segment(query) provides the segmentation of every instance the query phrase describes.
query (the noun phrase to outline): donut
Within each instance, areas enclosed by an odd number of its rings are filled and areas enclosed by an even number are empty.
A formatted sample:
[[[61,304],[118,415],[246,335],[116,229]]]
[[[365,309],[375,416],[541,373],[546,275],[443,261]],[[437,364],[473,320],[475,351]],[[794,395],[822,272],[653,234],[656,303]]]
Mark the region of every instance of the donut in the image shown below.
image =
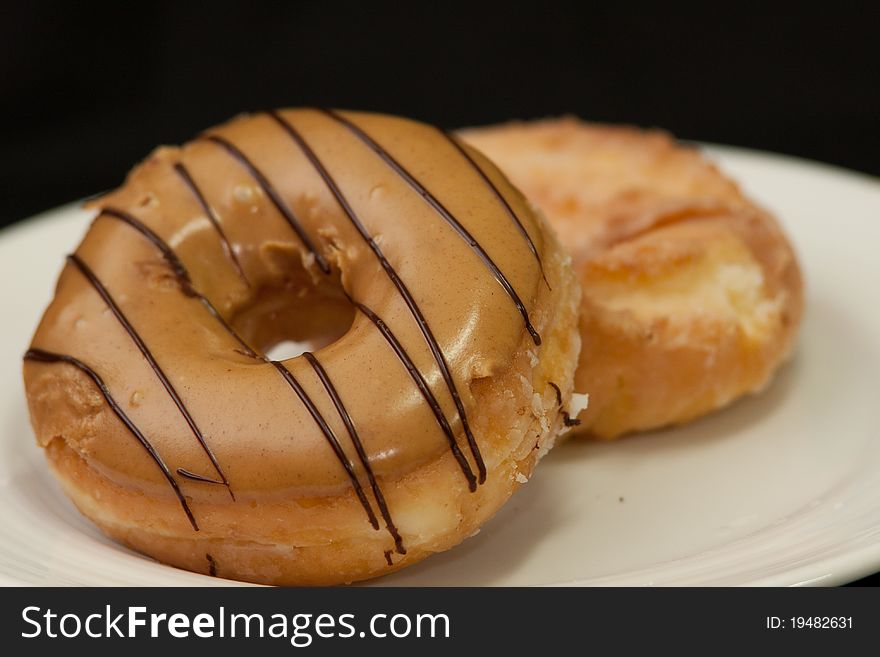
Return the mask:
[[[569,117],[464,130],[462,139],[487,155],[544,214],[571,255],[583,290],[580,330],[583,344],[576,376],[576,388],[590,394],[590,403],[576,431],[607,440],[628,433],[684,423],[725,406],[749,392],[760,392],[792,350],[803,309],[803,283],[794,250],[775,218],[746,197],[736,184],[694,148],[681,146],[662,131],[584,123]]]
[[[33,430],[55,477],[78,509],[112,538],[167,565],[226,578],[279,585],[331,585],[383,575],[449,548],[476,532],[531,474],[536,463],[566,426],[580,341],[577,325],[580,291],[569,257],[523,197],[483,155],[436,127],[387,115],[315,109],[292,109],[244,115],[207,131],[183,147],[160,147],[130,173],[123,186],[90,203],[96,218],[65,266],[24,359],[24,381]],[[306,348],[294,357],[275,359],[269,352],[287,340]]]

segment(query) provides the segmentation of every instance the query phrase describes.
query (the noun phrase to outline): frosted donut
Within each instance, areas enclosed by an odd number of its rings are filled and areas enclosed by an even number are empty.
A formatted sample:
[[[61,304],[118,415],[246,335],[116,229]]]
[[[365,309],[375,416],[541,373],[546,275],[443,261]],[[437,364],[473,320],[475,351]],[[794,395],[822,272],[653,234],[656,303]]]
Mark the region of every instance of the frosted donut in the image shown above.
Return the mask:
[[[803,308],[802,279],[794,251],[775,219],[744,196],[737,186],[694,149],[678,145],[660,131],[586,124],[570,117],[462,131],[462,137],[493,160],[544,214],[573,258],[583,289],[581,332],[583,343],[575,386],[591,395],[579,429],[602,438],[613,438],[624,433],[683,423],[729,404],[746,393],[762,390],[792,349]]]
[[[24,377],[32,425],[55,476],[76,507],[111,537],[168,565],[229,578],[272,584],[336,584],[384,574],[451,547],[475,532],[529,476],[564,424],[580,342],[577,327],[580,288],[557,241],[510,183],[480,154],[434,127],[391,116],[323,110],[286,110],[240,117],[179,148],[161,147],[130,173],[124,186],[93,202],[97,218],[66,265],[25,358]],[[283,339],[307,342],[310,351],[279,362],[265,354]]]

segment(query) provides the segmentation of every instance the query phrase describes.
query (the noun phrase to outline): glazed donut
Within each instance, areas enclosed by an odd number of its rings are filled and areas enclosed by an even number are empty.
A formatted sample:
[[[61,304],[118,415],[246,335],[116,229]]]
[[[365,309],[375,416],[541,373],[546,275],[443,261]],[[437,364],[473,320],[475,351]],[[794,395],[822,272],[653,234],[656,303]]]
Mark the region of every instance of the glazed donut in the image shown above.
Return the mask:
[[[794,251],[775,219],[744,196],[738,187],[695,149],[676,144],[667,134],[654,130],[586,124],[572,117],[466,130],[460,136],[492,159],[545,215],[572,256],[583,288],[581,320],[582,347],[575,385],[591,395],[578,430],[605,439],[626,433],[682,423],[724,406],[748,392],[761,391],[792,348],[803,307],[802,280]]]
[[[385,574],[454,545],[475,532],[529,476],[564,424],[580,342],[577,327],[580,287],[553,233],[533,214],[521,194],[479,153],[434,127],[386,115],[305,109],[268,112],[236,118],[180,148],[161,147],[131,172],[122,187],[93,202],[97,218],[64,269],[24,361],[24,378],[33,428],[57,480],[76,506],[111,537],[168,565],[223,577],[272,584],[337,584]],[[306,342],[308,352],[275,361],[266,352],[284,340]]]

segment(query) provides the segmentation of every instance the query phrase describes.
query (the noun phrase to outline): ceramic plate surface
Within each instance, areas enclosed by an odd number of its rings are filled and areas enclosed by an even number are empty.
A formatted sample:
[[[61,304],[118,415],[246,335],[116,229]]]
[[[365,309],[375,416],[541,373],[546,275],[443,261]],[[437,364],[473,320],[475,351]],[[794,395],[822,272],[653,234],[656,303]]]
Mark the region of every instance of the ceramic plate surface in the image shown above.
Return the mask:
[[[633,437],[606,445],[574,440],[553,450],[532,478],[479,534],[458,547],[372,584],[393,585],[762,585],[837,584],[880,570],[880,199],[880,183],[876,179],[801,160],[720,147],[706,149],[753,197],[780,216],[800,255],[807,282],[807,310],[796,354],[765,392],[686,427]],[[75,511],[48,473],[29,426],[20,375],[22,355],[54,285],[64,255],[73,249],[86,227],[90,216],[69,205],[0,232],[0,278],[4,285],[0,351],[0,582],[10,584],[65,585],[215,585],[232,583],[163,566],[114,544]]]

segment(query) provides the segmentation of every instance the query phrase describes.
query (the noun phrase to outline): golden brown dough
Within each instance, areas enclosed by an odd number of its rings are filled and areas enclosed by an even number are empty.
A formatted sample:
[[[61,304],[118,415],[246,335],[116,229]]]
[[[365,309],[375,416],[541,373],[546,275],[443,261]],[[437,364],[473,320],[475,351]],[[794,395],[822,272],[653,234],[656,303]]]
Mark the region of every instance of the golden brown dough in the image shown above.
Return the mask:
[[[558,434],[570,395],[580,341],[577,329],[579,286],[555,236],[487,159],[430,126],[387,115],[288,109],[238,118],[179,148],[160,148],[130,174],[124,186],[93,203],[98,216],[63,272],[26,357],[24,377],[33,428],[58,480],[79,509],[112,537],[163,562],[207,574],[273,584],[334,584],[382,575],[452,546],[474,533],[527,477]],[[266,350],[284,339],[307,341],[313,353],[273,362]]]
[[[795,254],[775,219],[743,195],[739,188],[696,150],[678,145],[665,132],[587,124],[572,117],[465,130],[461,136],[492,159],[546,216],[573,257],[583,288],[581,331],[583,346],[576,378],[576,389],[590,393],[590,406],[581,416],[581,429],[602,438],[684,422],[720,408],[746,393],[761,390],[792,348],[803,306],[802,280]]]

